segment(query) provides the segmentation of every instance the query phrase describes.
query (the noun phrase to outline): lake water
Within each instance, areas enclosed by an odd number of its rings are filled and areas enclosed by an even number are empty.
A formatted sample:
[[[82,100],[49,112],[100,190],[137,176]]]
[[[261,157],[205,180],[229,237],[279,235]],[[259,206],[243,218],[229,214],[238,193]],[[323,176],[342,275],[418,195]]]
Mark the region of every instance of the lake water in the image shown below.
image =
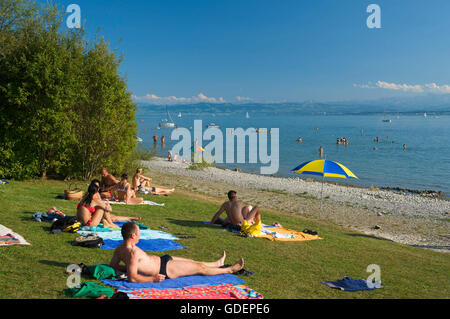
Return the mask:
[[[319,159],[318,150],[322,145],[326,159],[338,162],[348,167],[360,180],[328,179],[360,186],[396,187],[420,190],[428,189],[440,191],[450,194],[450,116],[446,115],[396,115],[390,116],[391,123],[383,122],[383,115],[331,115],[259,114],[251,113],[248,120],[243,113],[235,114],[218,115],[206,114],[186,114],[179,118],[172,114],[172,118],[177,125],[192,130],[195,120],[203,120],[203,131],[208,123],[218,124],[225,138],[228,133],[227,128],[279,128],[279,170],[275,176],[313,178],[309,175],[299,175],[290,171],[305,161]],[[167,152],[177,142],[170,139],[172,129],[166,128],[157,129],[161,119],[166,117],[165,113],[156,113],[139,109],[137,116],[139,127],[139,136],[144,140],[143,144],[148,147],[153,147],[153,134],[167,139],[163,150],[159,139],[157,149],[160,155],[167,156]],[[218,166],[230,168],[239,168],[247,172],[259,173],[262,163],[256,164],[219,164]],[[336,145],[337,137],[345,137],[349,142],[349,146]],[[375,137],[379,137],[379,143],[374,142]],[[302,143],[297,142],[298,137],[303,139]],[[207,145],[211,141],[204,141],[203,146]],[[403,150],[402,144],[406,144],[407,149]],[[270,135],[267,140],[270,146]]]

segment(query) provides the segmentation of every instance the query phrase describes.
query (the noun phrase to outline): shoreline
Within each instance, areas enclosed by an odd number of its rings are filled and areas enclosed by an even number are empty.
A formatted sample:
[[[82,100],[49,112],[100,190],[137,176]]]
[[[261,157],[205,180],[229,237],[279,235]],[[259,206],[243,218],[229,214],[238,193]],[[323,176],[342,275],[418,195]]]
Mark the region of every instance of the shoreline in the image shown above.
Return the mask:
[[[403,194],[380,188],[367,188],[359,186],[330,183],[323,183],[323,198],[321,199],[322,183],[314,180],[306,181],[300,178],[291,178],[267,176],[215,167],[208,167],[201,170],[188,169],[189,163],[170,162],[160,157],[156,157],[150,161],[142,161],[143,166],[151,171],[153,178],[161,185],[219,197],[225,199],[224,193],[233,187],[244,201],[258,206],[283,212],[302,215],[316,221],[320,212],[320,221],[373,236],[413,246],[431,249],[444,252],[450,252],[450,200],[411,194]]]
[[[343,182],[336,181],[332,181],[325,179],[323,183],[328,184],[346,187],[370,190],[384,190],[389,191],[396,194],[409,195],[409,194],[414,195],[432,198],[435,198],[446,201],[450,201],[450,195],[442,191],[427,189],[421,190],[404,188],[400,187],[383,186],[377,185],[379,186],[371,185],[372,186],[355,185]],[[214,168],[231,171],[237,171],[243,173],[250,174],[258,176],[263,176],[277,178],[281,178],[292,179],[292,177],[271,175],[262,175],[252,172],[247,171],[240,169],[228,169],[224,167],[214,166]],[[306,182],[313,182],[322,183],[322,182],[312,177],[308,177],[302,178],[298,177]],[[160,158],[164,160],[164,157],[157,156]]]

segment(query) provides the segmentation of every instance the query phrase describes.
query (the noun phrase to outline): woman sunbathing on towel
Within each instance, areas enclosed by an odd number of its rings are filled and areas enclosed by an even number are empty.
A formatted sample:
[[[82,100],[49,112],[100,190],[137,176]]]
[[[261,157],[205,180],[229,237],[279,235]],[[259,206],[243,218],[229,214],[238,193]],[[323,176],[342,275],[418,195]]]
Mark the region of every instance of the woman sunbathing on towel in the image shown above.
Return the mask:
[[[121,221],[126,221],[133,220],[138,221],[142,219],[139,217],[117,216],[112,214],[112,206],[108,203],[104,203],[99,194],[100,185],[100,181],[94,179],[89,186],[88,193],[84,196],[79,204],[77,204],[77,220],[84,226],[98,227],[99,223],[103,223],[104,227],[108,228],[112,227],[117,228],[118,226],[114,224],[114,222]]]
[[[129,184],[127,180],[129,175],[125,174],[124,173],[121,177],[121,180],[117,186],[117,194],[118,194],[117,198],[122,201],[125,201],[126,204],[134,205],[141,204],[144,200],[144,199],[140,197],[136,197],[135,191],[133,190],[132,189],[130,183]]]
[[[240,271],[244,266],[244,261],[242,258],[232,266],[228,267],[224,267],[226,255],[224,251],[221,258],[214,262],[199,262],[189,259],[171,256],[167,255],[162,257],[149,255],[136,246],[140,238],[140,229],[135,223],[131,222],[123,225],[122,229],[123,243],[116,249],[110,262],[110,266],[119,271],[126,272],[128,277],[128,281],[134,283],[139,283],[160,282],[166,279],[175,279],[179,277],[198,275],[208,276],[222,274],[231,274]],[[120,264],[122,261],[124,265]]]
[[[151,178],[143,176],[142,173],[142,168],[138,168],[135,175],[134,176],[132,182],[132,186],[136,192],[142,193],[146,193],[146,191],[147,191],[154,195],[167,195],[172,193],[176,190],[174,189],[166,189],[162,188],[150,187],[150,183],[152,180]]]

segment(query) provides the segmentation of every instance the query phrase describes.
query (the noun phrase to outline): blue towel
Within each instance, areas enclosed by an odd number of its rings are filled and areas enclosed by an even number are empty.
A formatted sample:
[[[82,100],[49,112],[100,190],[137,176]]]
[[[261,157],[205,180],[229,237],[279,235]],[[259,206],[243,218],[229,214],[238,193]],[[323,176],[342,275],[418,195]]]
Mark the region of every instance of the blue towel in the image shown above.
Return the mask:
[[[374,283],[374,287],[373,288],[369,288],[365,279],[360,279],[356,280],[349,277],[343,277],[343,279],[338,281],[327,281],[323,282],[323,281],[320,282],[332,288],[338,289],[346,291],[373,290],[379,288],[383,288],[383,286],[381,286],[381,282],[378,282]]]
[[[164,251],[187,248],[176,242],[172,240],[166,239],[144,239],[140,240],[136,246],[140,248],[145,251]],[[103,239],[105,245],[101,245],[101,249],[111,250],[117,248],[121,243],[122,245],[123,240],[115,240]]]
[[[121,288],[137,288],[135,289],[144,288],[162,289],[173,288],[179,288],[193,286],[218,285],[224,283],[245,283],[245,281],[234,275],[230,274],[221,274],[223,275],[207,276],[193,276],[181,277],[174,279],[167,279],[159,283],[131,283],[126,280],[119,281],[115,280],[102,280],[104,284],[109,286]]]

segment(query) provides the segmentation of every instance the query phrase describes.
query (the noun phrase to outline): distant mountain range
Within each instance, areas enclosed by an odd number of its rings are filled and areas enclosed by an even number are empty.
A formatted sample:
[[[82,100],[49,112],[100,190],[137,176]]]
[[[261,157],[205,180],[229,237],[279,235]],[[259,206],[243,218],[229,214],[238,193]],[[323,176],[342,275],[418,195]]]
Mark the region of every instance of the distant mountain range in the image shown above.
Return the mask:
[[[313,101],[297,102],[269,103],[256,103],[252,102],[240,103],[209,103],[187,104],[169,105],[168,108],[173,116],[179,113],[186,114],[198,114],[205,113],[224,114],[236,112],[267,113],[290,113],[313,114],[344,114],[397,113],[409,114],[422,113],[450,114],[450,94],[429,94],[425,95],[419,95],[412,97],[403,97],[383,98],[375,100],[360,101],[317,102]],[[166,105],[160,105],[141,103],[137,103],[139,107],[140,112],[156,112],[158,113],[165,112]]]

